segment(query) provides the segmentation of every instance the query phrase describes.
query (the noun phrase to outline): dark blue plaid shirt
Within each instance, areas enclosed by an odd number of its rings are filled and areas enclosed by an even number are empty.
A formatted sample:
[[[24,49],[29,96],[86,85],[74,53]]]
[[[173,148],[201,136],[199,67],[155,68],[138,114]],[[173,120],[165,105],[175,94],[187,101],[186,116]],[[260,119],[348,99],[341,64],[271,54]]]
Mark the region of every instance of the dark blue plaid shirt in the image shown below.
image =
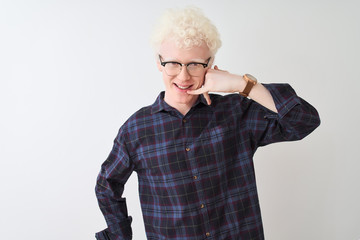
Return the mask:
[[[163,101],[164,91],[160,94],[153,105],[141,109],[129,118],[120,129],[110,154],[103,164],[97,180],[96,193],[100,208],[105,217],[108,228],[96,234],[97,239],[132,239],[131,225],[132,219],[128,214],[125,200],[122,196],[124,185],[134,170],[138,175],[140,200],[146,232],[148,239],[185,240],[211,239],[215,240],[256,239],[264,239],[263,229],[254,171],[253,156],[257,148],[274,142],[299,140],[313,131],[320,123],[317,111],[308,103],[296,95],[295,91],[288,84],[270,84],[264,85],[272,95],[279,113],[274,113],[255,102],[238,94],[232,94],[224,96],[211,94],[212,105],[208,106],[202,94],[188,113],[184,116]]]

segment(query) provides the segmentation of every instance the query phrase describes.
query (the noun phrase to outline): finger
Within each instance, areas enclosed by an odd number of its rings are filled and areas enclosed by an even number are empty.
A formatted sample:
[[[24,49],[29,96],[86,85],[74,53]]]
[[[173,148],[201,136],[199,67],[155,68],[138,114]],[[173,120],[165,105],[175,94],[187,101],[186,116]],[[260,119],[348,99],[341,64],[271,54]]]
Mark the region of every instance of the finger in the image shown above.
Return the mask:
[[[195,90],[188,90],[187,93],[193,95],[199,95],[204,93],[207,92],[203,87]]]
[[[214,68],[214,70],[225,72],[229,72],[228,71],[219,69],[217,65],[215,65]]]
[[[211,105],[211,100],[209,95],[208,92],[204,92],[206,93],[203,93],[203,97],[204,96],[206,100],[208,105]]]

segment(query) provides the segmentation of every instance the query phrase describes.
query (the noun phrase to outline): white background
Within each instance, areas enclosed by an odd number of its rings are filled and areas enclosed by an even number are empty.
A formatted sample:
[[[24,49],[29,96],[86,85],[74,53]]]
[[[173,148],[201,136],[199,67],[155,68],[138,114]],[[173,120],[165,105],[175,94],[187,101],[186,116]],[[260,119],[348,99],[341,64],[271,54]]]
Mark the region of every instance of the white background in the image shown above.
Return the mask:
[[[266,1],[122,1],[70,0],[66,1],[38,0],[29,1],[0,0],[0,192],[0,235],[2,239],[94,239],[94,233],[105,228],[105,221],[98,207],[94,192],[96,178],[102,163],[109,153],[118,129],[129,116],[141,107],[152,103],[163,88],[161,76],[156,67],[153,54],[148,41],[152,25],[163,10],[170,7],[185,6],[191,3],[201,8],[218,28],[224,44],[218,53],[215,62],[221,68],[237,74],[251,73],[264,83],[289,82],[297,93],[318,108],[322,121],[321,126],[301,142],[275,144],[259,149],[255,157],[256,172],[266,239],[273,240],[303,239],[352,240],[360,238],[359,116],[360,44],[360,3],[356,1],[288,1],[284,0]],[[124,195],[127,199],[129,213],[133,218],[134,240],[146,239],[137,190],[137,176],[134,172],[125,188]]]

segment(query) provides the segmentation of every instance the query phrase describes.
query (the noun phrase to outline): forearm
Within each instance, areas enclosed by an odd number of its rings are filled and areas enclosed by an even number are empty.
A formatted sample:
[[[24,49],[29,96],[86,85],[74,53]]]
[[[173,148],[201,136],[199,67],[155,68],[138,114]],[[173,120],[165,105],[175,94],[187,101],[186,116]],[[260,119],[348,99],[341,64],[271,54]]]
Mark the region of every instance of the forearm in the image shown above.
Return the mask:
[[[277,113],[278,112],[276,108],[274,100],[271,94],[268,89],[265,88],[261,83],[257,83],[251,90],[249,94],[249,97],[256,102],[272,111]],[[238,75],[233,75],[233,78],[235,78],[238,84],[238,92],[242,92],[245,88],[247,82],[246,82],[242,76]]]
[[[100,240],[106,239],[105,236],[111,236],[110,239],[118,240],[123,239],[131,239],[132,233],[131,226],[132,218],[128,214],[126,204],[126,200],[122,196],[125,184],[132,172],[134,167],[128,156],[128,152],[124,144],[125,138],[121,128],[117,137],[114,142],[113,148],[106,161],[102,165],[100,172],[97,179],[95,191],[99,206],[104,216],[108,226],[108,228],[103,231],[96,234],[97,238]]]
[[[131,216],[128,216],[127,208],[126,203],[126,199],[121,197],[121,193],[123,189],[123,186],[117,186],[118,189],[120,189],[120,194],[118,191],[117,193],[113,191],[108,183],[106,183],[106,180],[100,173],[95,190],[95,191],[99,206],[105,218],[108,228],[96,234],[97,239],[101,240],[106,239],[101,236],[109,235],[113,237],[110,239],[131,239],[132,233],[131,224],[132,220]]]

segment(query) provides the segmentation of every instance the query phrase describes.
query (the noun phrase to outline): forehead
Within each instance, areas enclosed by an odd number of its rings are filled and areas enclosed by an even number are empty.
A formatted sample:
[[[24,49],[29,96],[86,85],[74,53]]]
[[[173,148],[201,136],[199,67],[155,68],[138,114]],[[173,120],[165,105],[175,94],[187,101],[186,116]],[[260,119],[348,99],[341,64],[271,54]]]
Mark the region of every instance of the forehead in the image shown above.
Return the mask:
[[[159,54],[163,57],[165,61],[172,60],[177,60],[185,62],[188,61],[203,61],[209,58],[211,55],[210,51],[206,44],[203,43],[201,46],[195,46],[189,49],[185,49],[177,47],[174,41],[169,40],[165,40],[161,45],[160,47]]]

